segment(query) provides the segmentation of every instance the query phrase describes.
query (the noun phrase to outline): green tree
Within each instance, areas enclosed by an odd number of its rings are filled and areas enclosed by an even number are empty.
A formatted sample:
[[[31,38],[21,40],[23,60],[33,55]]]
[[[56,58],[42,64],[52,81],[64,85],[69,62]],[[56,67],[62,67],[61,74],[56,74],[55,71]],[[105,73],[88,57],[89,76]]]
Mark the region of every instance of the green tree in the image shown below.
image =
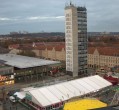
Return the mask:
[[[19,53],[17,54],[20,55],[32,57],[35,57],[36,55],[33,51],[29,50],[24,50]]]

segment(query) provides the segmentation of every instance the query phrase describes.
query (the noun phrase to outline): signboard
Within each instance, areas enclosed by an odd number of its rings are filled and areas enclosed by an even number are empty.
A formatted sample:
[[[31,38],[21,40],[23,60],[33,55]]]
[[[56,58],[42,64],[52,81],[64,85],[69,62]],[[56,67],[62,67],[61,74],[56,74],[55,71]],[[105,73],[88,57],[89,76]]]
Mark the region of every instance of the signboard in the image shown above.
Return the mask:
[[[26,93],[26,97],[24,97],[28,100],[32,100],[32,96]]]

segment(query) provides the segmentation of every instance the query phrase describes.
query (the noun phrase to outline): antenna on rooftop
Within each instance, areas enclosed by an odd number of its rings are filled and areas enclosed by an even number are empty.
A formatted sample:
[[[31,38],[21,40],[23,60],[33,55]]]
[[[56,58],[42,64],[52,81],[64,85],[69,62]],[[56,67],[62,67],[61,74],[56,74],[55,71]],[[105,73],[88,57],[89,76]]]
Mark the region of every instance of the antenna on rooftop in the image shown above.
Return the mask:
[[[72,5],[72,1],[70,0],[70,7]]]
[[[70,0],[70,4],[68,5],[72,6],[76,6],[77,5],[73,4],[72,0]]]

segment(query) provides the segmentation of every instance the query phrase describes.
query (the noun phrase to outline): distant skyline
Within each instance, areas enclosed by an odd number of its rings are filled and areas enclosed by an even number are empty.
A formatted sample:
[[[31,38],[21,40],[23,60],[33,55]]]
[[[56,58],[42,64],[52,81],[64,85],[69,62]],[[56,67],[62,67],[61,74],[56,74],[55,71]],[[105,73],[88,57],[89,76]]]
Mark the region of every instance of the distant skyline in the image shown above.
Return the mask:
[[[9,34],[9,32],[27,31],[32,33],[33,32],[42,32],[40,31],[49,32],[64,32],[64,23],[65,19],[64,16],[64,12],[65,4],[70,2],[70,0],[0,0],[0,34]],[[105,32],[103,31],[110,32],[119,32],[119,21],[118,23],[119,17],[119,11],[118,13],[119,8],[118,3],[119,5],[119,0],[72,0],[72,3],[76,4],[76,6],[86,6],[87,10],[88,20],[88,31],[93,32]]]

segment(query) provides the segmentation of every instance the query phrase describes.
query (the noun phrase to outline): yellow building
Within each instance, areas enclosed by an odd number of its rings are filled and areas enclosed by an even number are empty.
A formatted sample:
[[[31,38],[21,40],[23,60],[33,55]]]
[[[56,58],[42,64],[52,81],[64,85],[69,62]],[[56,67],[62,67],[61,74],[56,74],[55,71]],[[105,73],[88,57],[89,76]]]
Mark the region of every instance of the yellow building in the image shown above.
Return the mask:
[[[93,48],[95,47],[89,47],[88,52],[88,63],[89,67],[95,67],[93,68],[104,67],[114,67],[119,65],[119,50],[117,48],[107,47],[99,47]]]
[[[63,46],[57,45],[59,46],[48,46],[47,48],[43,49],[42,49],[40,58],[41,57],[48,59],[54,60],[65,61],[66,55],[65,57],[66,52],[65,51],[65,47]]]

